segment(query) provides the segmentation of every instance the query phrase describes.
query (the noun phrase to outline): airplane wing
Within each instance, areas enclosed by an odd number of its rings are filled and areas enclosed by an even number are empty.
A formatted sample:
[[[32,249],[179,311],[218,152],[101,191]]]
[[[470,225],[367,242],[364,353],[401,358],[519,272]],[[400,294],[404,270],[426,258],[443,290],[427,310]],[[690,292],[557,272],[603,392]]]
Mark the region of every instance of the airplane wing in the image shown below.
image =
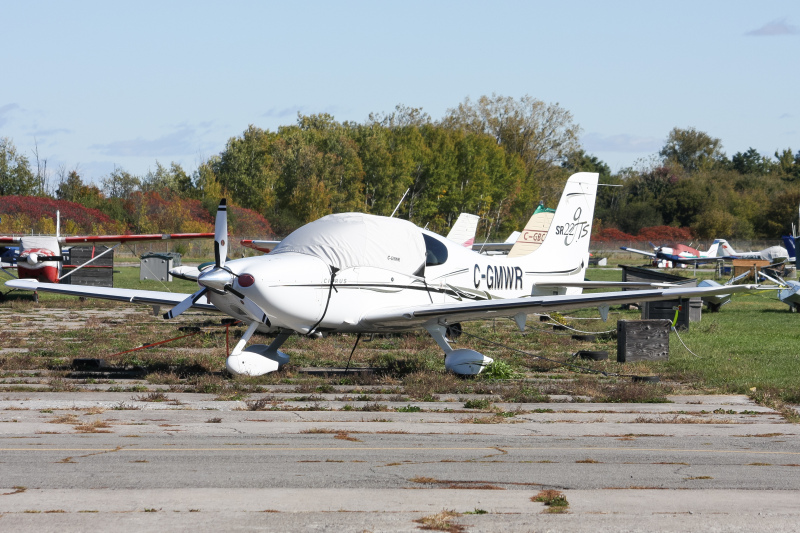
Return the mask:
[[[752,291],[762,287],[755,285],[737,285],[717,287],[689,287],[653,290],[607,292],[591,294],[540,296],[478,301],[466,301],[450,304],[425,305],[377,309],[366,313],[361,317],[363,322],[380,327],[401,327],[413,328],[433,323],[452,323],[470,320],[503,317],[514,317],[521,314],[527,314],[642,302],[707,296],[715,294],[727,294]]]
[[[19,244],[21,241],[21,237],[17,236],[18,237],[6,236],[0,236],[0,245],[15,244]]]
[[[658,257],[655,253],[651,252],[644,251],[627,247],[619,247],[623,250],[643,255],[654,258]]]
[[[533,285],[540,288],[547,287],[577,287],[585,289],[595,289],[617,287],[633,289],[667,288],[679,286],[673,283],[661,282],[626,282],[604,281],[575,281],[573,282],[534,282]]]
[[[243,246],[267,253],[271,252],[271,249],[282,241],[266,240],[241,240],[240,242]]]
[[[5,282],[6,286],[17,289],[34,291],[49,292],[68,295],[96,298],[151,305],[174,306],[186,299],[191,294],[143,290],[71,285],[67,284],[42,283],[34,280],[24,279],[15,279]],[[218,310],[213,304],[198,302],[191,307],[206,310]]]
[[[89,243],[108,243],[141,242],[167,240],[196,239],[214,238],[214,233],[177,233],[173,234],[139,234],[117,235],[80,236],[60,237],[61,242],[68,244]]]

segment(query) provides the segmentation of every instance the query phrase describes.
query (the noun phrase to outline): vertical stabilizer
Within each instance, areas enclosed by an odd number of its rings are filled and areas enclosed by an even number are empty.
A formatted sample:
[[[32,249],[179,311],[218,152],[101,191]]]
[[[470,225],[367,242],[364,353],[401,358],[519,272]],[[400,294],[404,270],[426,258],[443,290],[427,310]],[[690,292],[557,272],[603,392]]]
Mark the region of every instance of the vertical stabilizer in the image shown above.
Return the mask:
[[[544,208],[541,204],[536,210],[525,226],[524,230],[518,237],[508,254],[509,257],[520,257],[528,254],[534,251],[540,247],[549,229],[555,214],[555,210]]]
[[[737,255],[736,251],[732,247],[725,239],[717,239],[713,241],[719,245],[718,251],[716,257],[728,257]]]
[[[796,258],[795,241],[795,237],[791,236],[787,236],[783,235],[782,239],[784,243],[790,259],[792,258]]]
[[[557,208],[541,244],[535,253],[530,253],[522,257],[527,275],[554,276],[583,279],[585,269],[588,264],[589,248],[599,173],[575,173],[568,179]]]
[[[480,218],[480,216],[462,212],[448,234],[447,238],[469,249],[470,249],[474,243],[477,228]]]

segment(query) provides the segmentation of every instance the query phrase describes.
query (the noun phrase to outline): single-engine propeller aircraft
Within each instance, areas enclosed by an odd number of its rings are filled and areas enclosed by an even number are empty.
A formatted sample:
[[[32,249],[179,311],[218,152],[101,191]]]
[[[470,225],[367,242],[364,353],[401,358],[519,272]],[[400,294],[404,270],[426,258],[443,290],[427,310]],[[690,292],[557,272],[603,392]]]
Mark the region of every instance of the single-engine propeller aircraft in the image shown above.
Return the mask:
[[[678,244],[673,248],[651,245],[655,251],[651,252],[621,246],[622,250],[652,257],[654,266],[667,267],[674,265],[697,265],[726,260],[743,259],[750,259],[767,260],[773,263],[783,262],[790,256],[785,248],[778,246],[769,247],[757,252],[736,252],[730,244],[724,239],[715,239],[707,251],[699,251],[688,246]]]
[[[584,281],[598,179],[597,173],[577,173],[568,179],[551,225],[539,249],[523,257],[484,256],[438,235],[420,228],[409,221],[358,213],[331,214],[299,228],[281,241],[270,254],[227,261],[227,220],[225,199],[219,205],[215,228],[215,265],[198,273],[199,290],[191,295],[162,292],[58,285],[25,280],[7,281],[10,287],[116,300],[173,308],[163,316],[169,320],[192,307],[219,310],[249,325],[226,361],[227,370],[236,375],[260,375],[273,372],[290,359],[277,349],[293,334],[350,333],[381,333],[426,329],[445,354],[445,368],[460,374],[477,375],[492,359],[472,349],[453,349],[447,336],[448,328],[467,320],[505,317],[513,319],[521,330],[525,328],[527,314],[618,304],[747,291],[757,286],[734,286],[710,288],[683,287],[581,294],[581,288],[599,285]],[[279,333],[270,345],[246,345],[256,330]]]
[[[62,275],[63,258],[61,245],[98,244],[115,244],[114,248],[123,243],[152,242],[165,240],[196,239],[210,238],[214,237],[214,233],[141,234],[113,235],[60,236],[60,217],[57,212],[56,219],[56,235],[42,235],[0,236],[0,246],[7,245],[18,245],[20,250],[16,259],[16,265],[8,265],[12,268],[16,268],[19,279],[33,279],[44,282],[57,283],[77,270],[86,266],[109,251],[99,253],[67,274]]]

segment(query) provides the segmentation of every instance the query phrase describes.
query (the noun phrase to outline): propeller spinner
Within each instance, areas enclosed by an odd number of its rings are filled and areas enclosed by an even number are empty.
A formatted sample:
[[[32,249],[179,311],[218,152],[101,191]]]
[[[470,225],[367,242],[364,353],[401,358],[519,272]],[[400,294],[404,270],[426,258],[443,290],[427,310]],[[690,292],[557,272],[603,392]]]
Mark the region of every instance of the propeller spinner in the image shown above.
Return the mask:
[[[254,301],[237,290],[233,288],[233,283],[237,275],[229,268],[224,267],[227,253],[227,212],[226,199],[221,199],[215,222],[215,241],[214,245],[215,257],[215,263],[214,267],[201,272],[196,281],[202,288],[181,302],[162,316],[166,319],[170,319],[179,315],[188,309],[210,290],[216,294],[230,299],[235,298],[238,304],[242,305],[253,322],[258,322],[269,325],[269,320],[265,312]]]

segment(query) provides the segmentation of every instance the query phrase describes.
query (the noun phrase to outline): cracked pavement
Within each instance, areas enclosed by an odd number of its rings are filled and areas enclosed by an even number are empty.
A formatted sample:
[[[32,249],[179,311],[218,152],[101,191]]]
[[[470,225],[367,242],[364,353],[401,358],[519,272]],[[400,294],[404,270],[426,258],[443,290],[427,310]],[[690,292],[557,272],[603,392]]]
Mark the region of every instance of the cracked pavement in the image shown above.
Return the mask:
[[[495,410],[464,409],[464,401],[420,402],[379,402],[386,411],[341,410],[346,403],[356,407],[377,401],[344,401],[334,393],[307,401],[277,390],[247,399],[270,398],[273,411],[248,411],[245,401],[221,401],[207,394],[166,393],[169,401],[147,402],[144,395],[99,391],[60,393],[32,391],[0,393],[0,530],[45,530],[74,531],[98,528],[131,531],[182,530],[381,531],[418,531],[420,518],[448,509],[464,513],[453,520],[467,531],[579,531],[796,530],[800,513],[800,444],[798,425],[787,423],[779,413],[754,404],[744,396],[672,396],[667,404],[600,404],[590,403],[494,404],[495,408],[514,416],[498,417]],[[548,514],[544,505],[530,500],[542,489],[560,489],[570,503],[566,515]],[[409,405],[420,407],[420,412],[398,412]]]

